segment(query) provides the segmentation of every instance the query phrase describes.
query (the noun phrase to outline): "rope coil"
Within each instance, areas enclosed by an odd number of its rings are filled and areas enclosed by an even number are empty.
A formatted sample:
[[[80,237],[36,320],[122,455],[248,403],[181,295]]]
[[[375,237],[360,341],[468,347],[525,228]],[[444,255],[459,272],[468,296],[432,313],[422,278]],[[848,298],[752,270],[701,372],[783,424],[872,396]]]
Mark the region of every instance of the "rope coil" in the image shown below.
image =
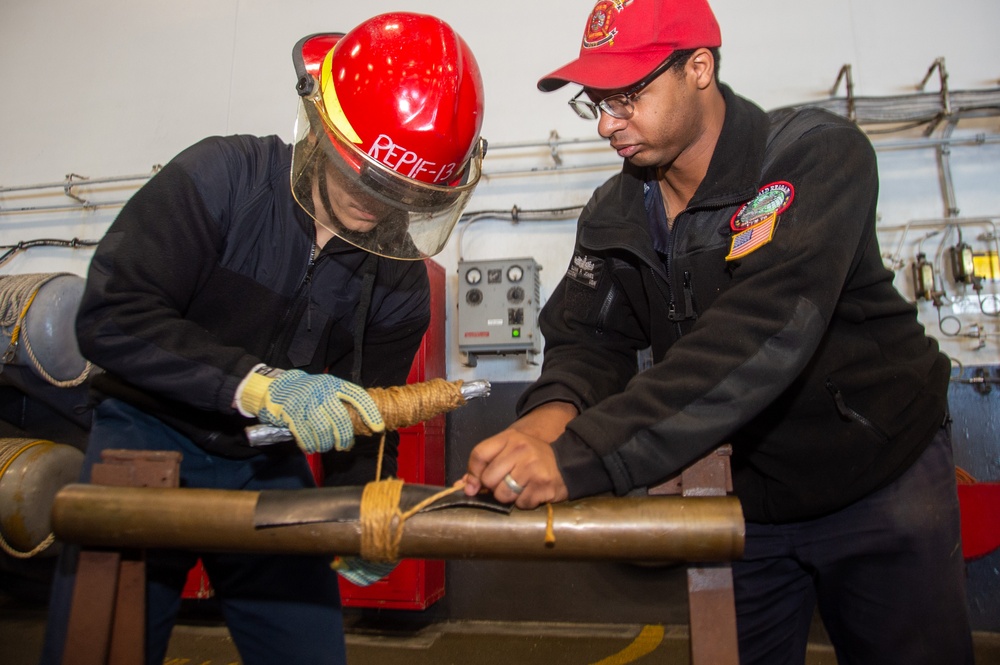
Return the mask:
[[[405,481],[395,478],[381,479],[382,464],[384,459],[385,435],[383,431],[380,441],[376,469],[376,480],[367,483],[363,489],[360,507],[361,540],[360,555],[363,559],[386,563],[398,561],[398,550],[405,522],[409,517],[443,497],[460,490],[460,486],[447,488],[425,499],[404,513],[400,508],[399,503]],[[410,384],[407,391],[394,391],[378,389],[369,389],[370,394],[378,390],[382,393],[376,401],[382,410],[385,401],[386,411],[393,411],[392,400],[406,395],[443,394],[441,387],[429,383]],[[396,429],[390,423],[385,417],[387,429]],[[423,402],[428,402],[417,398],[410,403]],[[458,381],[455,390],[459,389],[461,385]],[[442,411],[428,415],[428,418]]]
[[[39,445],[52,443],[44,440],[6,439],[0,439],[0,481],[16,459],[23,453],[29,449]],[[8,543],[0,528],[0,549],[13,558],[24,559],[32,558],[52,545],[55,540],[54,534],[50,532],[39,544],[27,551],[21,550]]]
[[[0,327],[12,328],[9,344],[1,359],[4,364],[14,359],[18,345],[22,343],[33,368],[44,380],[56,387],[66,388],[79,386],[87,380],[93,368],[92,362],[86,361],[83,369],[77,377],[67,380],[57,380],[44,368],[32,349],[24,324],[25,319],[31,306],[41,287],[55,278],[70,273],[31,273],[27,274],[0,276]]]
[[[362,558],[373,561],[390,563],[398,558],[398,545],[401,538],[403,522],[399,504],[403,481],[393,478],[371,482],[366,485],[363,491],[360,510],[361,534],[360,554]]]
[[[445,496],[460,490],[461,486],[447,488],[423,500],[405,512],[401,510],[399,504],[404,481],[400,479],[391,478],[368,483],[363,490],[360,512],[361,530],[361,542],[360,553],[361,557],[372,561],[388,563],[399,561],[398,551],[406,520],[424,508]]]
[[[385,442],[384,431],[380,440],[375,479],[364,486],[360,507],[361,544],[359,553],[362,559],[380,563],[392,563],[399,560],[399,546],[407,519],[442,498],[462,490],[462,484],[445,488],[405,511],[399,507],[405,481],[397,478],[381,479]],[[466,400],[461,391],[462,381],[450,382],[444,379],[432,379],[425,382],[385,388],[371,388],[367,389],[380,411],[388,431],[420,423],[465,404]],[[555,546],[555,535],[553,530],[554,514],[552,505],[547,503],[545,542],[547,546]],[[362,435],[373,434],[352,408],[351,417],[356,433]]]
[[[453,410],[465,404],[466,400],[461,391],[463,381],[450,382],[444,379],[432,379],[424,382],[384,388],[370,388],[366,389],[378,407],[388,430],[394,430],[426,421],[433,417]],[[349,406],[349,412],[356,435],[374,435],[353,408]]]

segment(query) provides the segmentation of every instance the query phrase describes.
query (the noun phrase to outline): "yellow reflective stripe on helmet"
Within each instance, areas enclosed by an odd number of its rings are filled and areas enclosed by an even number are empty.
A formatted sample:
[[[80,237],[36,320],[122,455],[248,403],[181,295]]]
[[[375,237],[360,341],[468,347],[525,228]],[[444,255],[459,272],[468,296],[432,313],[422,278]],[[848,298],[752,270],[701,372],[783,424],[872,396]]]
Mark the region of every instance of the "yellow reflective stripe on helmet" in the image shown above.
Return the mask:
[[[322,64],[320,86],[327,117],[346,138],[356,144],[361,144],[362,140],[348,121],[340,104],[332,77],[332,58],[335,49],[330,49],[326,55]]]

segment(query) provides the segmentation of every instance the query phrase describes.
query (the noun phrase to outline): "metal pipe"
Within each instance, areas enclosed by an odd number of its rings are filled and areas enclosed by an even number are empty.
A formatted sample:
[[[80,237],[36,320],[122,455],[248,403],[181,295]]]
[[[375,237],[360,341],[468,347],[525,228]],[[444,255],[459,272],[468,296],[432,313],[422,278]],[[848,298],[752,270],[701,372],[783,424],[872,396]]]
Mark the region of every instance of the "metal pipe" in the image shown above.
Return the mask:
[[[1000,143],[1000,135],[992,136],[980,133],[971,136],[939,138],[932,137],[904,140],[883,140],[871,141],[876,152],[897,149],[917,149],[936,148],[944,146],[971,145],[977,146]]]
[[[603,138],[563,138],[552,132],[548,140],[544,141],[530,141],[499,143],[489,143],[489,152],[497,150],[531,148],[572,145],[607,144],[607,140]]]
[[[923,149],[951,145],[986,145],[1000,142],[1000,137],[981,133],[968,137],[936,138],[929,137],[921,139],[890,141],[873,141],[874,150]],[[558,174],[563,173],[621,169],[621,160],[610,160],[593,163],[568,166],[560,165],[523,169],[484,171],[483,176],[487,181],[491,178]],[[0,194],[56,188],[78,187],[121,182],[148,180],[156,171],[155,166],[152,174],[115,176],[5,187],[0,187]],[[122,206],[127,200],[89,201],[85,203],[37,206],[0,207],[0,214],[87,209]],[[535,141],[515,142],[504,144],[490,144],[490,151],[526,148],[549,148],[553,146],[605,144],[605,139],[556,139],[543,142]]]
[[[878,226],[877,231],[884,233],[891,231],[902,231],[895,252],[890,258],[893,271],[898,267],[906,264],[900,263],[904,242],[911,228],[918,227],[938,227],[984,225],[991,229],[989,236],[986,241],[993,240],[995,250],[1000,256],[1000,234],[997,230],[997,226],[992,217],[980,217],[959,218],[955,217],[935,219],[929,219],[911,220],[904,225],[892,225]]]
[[[72,174],[67,175],[64,180],[45,183],[41,183],[17,186],[0,186],[0,194],[12,192],[57,188],[66,190],[83,185],[88,186],[142,180],[147,180],[158,172],[161,167],[158,165],[153,167],[151,173],[145,174],[114,176],[94,178]]]
[[[546,544],[547,508],[507,513],[460,505],[420,512],[406,520],[399,548],[399,558],[462,559],[677,561],[705,562],[734,560],[742,555],[745,530],[739,501],[734,497],[702,497],[658,496],[654,497],[596,497],[552,505],[553,544]],[[357,555],[361,548],[361,523],[357,520],[300,523],[256,528],[257,503],[266,492],[179,488],[130,488],[70,483],[58,492],[53,503],[52,526],[57,538],[87,546],[123,548],[150,548],[292,554]],[[292,490],[294,501],[308,503],[324,494],[315,490]],[[323,488],[349,495],[359,506],[362,488]]]
[[[120,200],[95,202],[64,204],[40,206],[5,207],[0,209],[0,214],[22,213],[33,212],[46,212],[74,210],[94,210],[100,208],[115,208],[124,206],[128,199]]]
[[[945,203],[947,218],[957,217],[960,213],[957,203],[953,181],[951,165],[951,146],[946,144],[938,147],[937,152],[939,167],[939,173],[941,180],[942,193]],[[947,117],[945,126],[942,132],[943,138],[950,139],[957,125],[958,119],[954,117]],[[943,62],[941,65],[943,73]]]

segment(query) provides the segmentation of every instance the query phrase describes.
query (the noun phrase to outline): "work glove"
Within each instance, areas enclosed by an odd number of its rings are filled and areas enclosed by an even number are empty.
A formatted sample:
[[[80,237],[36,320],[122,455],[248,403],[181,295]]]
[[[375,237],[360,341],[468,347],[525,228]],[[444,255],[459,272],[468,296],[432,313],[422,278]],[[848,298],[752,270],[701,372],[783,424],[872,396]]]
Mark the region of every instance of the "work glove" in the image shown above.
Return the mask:
[[[356,586],[366,587],[388,576],[397,566],[399,562],[381,562],[373,561],[356,556],[336,557],[331,566],[338,574]]]
[[[241,385],[237,395],[238,406],[245,415],[256,416],[261,422],[288,429],[294,437],[300,448],[307,453],[321,453],[334,449],[338,451],[350,450],[354,442],[354,428],[345,402],[355,408],[358,414],[372,432],[384,432],[384,423],[375,402],[362,387],[328,374],[310,374],[300,370],[281,371],[265,367],[250,373]]]

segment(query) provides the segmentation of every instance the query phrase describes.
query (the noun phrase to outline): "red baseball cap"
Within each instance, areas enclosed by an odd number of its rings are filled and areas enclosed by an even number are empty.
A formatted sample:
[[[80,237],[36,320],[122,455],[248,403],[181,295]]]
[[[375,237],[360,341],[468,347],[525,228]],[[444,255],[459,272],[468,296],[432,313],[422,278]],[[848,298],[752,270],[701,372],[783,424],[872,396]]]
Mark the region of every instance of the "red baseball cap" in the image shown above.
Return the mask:
[[[640,81],[676,50],[721,47],[721,31],[707,0],[599,0],[589,16],[584,32],[579,57],[575,60],[540,79],[536,87],[543,92],[553,91],[571,82],[590,88],[605,90],[623,88]]]

